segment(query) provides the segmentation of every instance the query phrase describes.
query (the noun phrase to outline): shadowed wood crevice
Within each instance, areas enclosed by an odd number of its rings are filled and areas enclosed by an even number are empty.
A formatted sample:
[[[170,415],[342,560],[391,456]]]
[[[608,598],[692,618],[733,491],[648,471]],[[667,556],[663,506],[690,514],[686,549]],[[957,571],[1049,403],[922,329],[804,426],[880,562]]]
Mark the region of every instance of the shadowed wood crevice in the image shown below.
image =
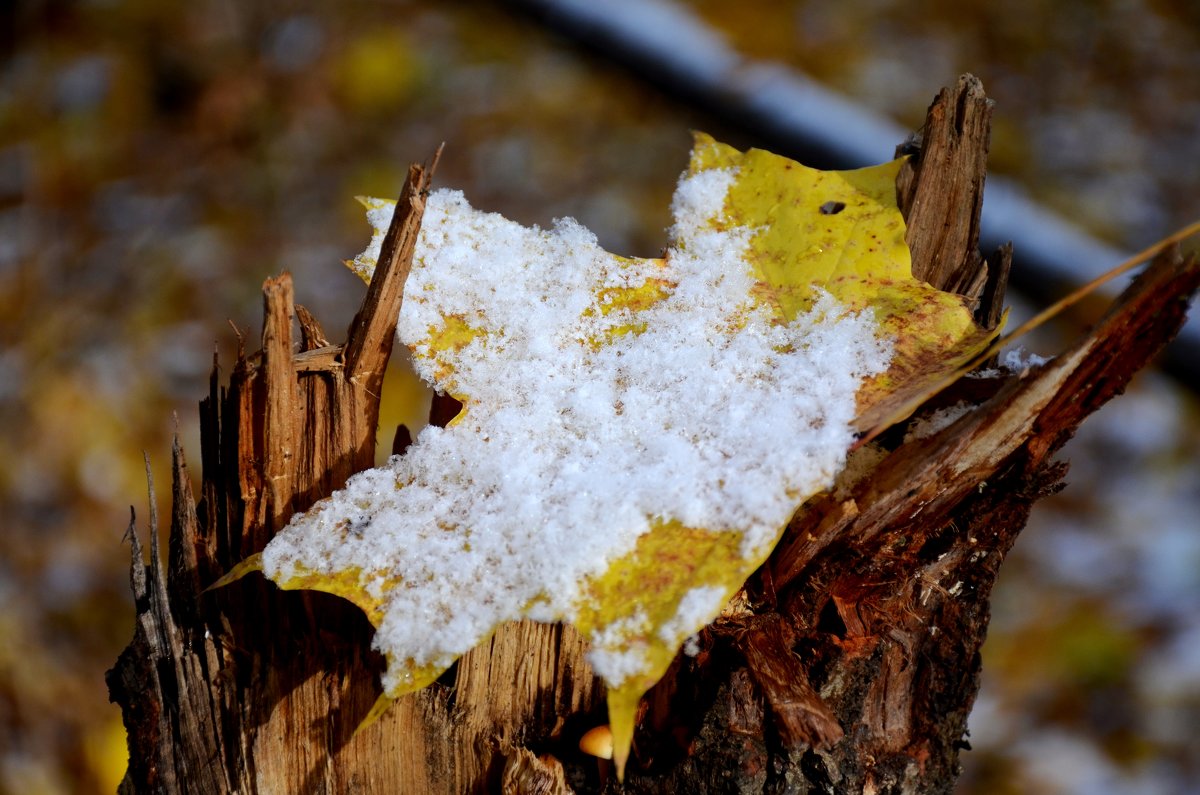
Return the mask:
[[[241,337],[227,387],[221,385],[215,356],[208,396],[200,403],[203,477],[195,504],[182,449],[173,450],[173,509],[166,567],[160,561],[152,493],[149,563],[131,521],[131,584],[137,610],[134,638],[108,675],[110,694],[122,708],[132,757],[121,792],[435,793],[552,791],[654,793],[720,791],[950,793],[980,673],[979,651],[988,623],[988,598],[1000,566],[1036,500],[1059,487],[1066,468],[1051,458],[1085,416],[1122,389],[1178,329],[1200,270],[1173,251],[1161,255],[1093,331],[1053,361],[1026,374],[964,381],[917,414],[964,400],[974,408],[949,426],[919,439],[898,428],[852,454],[859,473],[801,507],[772,557],[719,619],[699,635],[697,656],[681,655],[644,701],[625,784],[616,783],[608,766],[575,750],[580,734],[604,720],[603,690],[584,658],[585,640],[569,627],[522,622],[505,625],[429,688],[400,699],[375,723],[356,731],[379,695],[383,657],[370,650],[371,627],[357,607],[327,594],[282,592],[255,575],[213,592],[201,590],[261,546],[289,519],[373,464],[380,392],[430,182],[430,169],[411,168],[370,286],[344,344],[332,344],[313,316],[294,302],[289,274],[265,283],[262,351],[247,354]],[[977,247],[991,105],[977,80],[967,75],[930,106],[922,140],[896,183],[916,273],[934,285],[967,296],[980,323],[993,328],[1000,318],[1012,249],[1001,249],[985,262]],[[440,395],[431,407],[431,422],[445,425],[462,406]]]

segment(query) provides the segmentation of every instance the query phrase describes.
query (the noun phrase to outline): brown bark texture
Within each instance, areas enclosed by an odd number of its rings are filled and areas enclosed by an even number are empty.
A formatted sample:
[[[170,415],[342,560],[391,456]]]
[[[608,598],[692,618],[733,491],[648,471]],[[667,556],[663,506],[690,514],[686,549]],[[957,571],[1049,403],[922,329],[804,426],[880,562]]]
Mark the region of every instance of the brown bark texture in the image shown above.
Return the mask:
[[[133,639],[107,677],[112,699],[123,709],[131,760],[121,791],[129,793],[532,793],[817,792],[950,793],[979,679],[990,592],[1001,563],[1038,498],[1060,488],[1066,467],[1052,457],[1085,417],[1119,392],[1177,331],[1200,280],[1200,267],[1171,251],[1160,254],[1087,335],[1049,363],[1023,373],[964,379],[916,414],[965,401],[974,407],[948,426],[925,436],[897,428],[854,452],[840,483],[802,506],[773,555],[721,617],[701,633],[699,655],[680,658],[644,700],[624,784],[616,781],[607,765],[576,750],[582,732],[604,722],[603,689],[585,660],[586,642],[569,627],[524,622],[505,625],[427,689],[399,700],[380,720],[355,732],[380,693],[381,656],[370,650],[371,626],[349,602],[316,592],[282,592],[258,575],[208,593],[204,588],[265,543],[289,519],[373,464],[380,391],[430,179],[430,169],[413,166],[372,281],[344,344],[329,344],[315,318],[293,302],[289,275],[266,280],[261,352],[238,355],[228,386],[220,386],[215,361],[209,396],[201,402],[203,474],[197,501],[181,448],[174,447],[171,522],[166,562],[160,558],[152,492],[148,564],[131,518],[132,584],[138,614]],[[897,186],[917,276],[970,298],[981,324],[998,323],[1011,254],[1006,248],[985,259],[977,249],[991,105],[972,76],[939,93]],[[457,410],[447,400],[435,400],[434,418],[442,423]]]

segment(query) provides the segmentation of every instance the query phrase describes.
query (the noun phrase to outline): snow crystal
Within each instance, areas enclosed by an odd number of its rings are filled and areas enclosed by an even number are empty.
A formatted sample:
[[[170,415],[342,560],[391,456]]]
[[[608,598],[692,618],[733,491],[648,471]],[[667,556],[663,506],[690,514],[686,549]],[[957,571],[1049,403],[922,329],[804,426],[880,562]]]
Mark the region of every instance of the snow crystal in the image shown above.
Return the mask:
[[[265,573],[281,583],[301,568],[322,575],[357,569],[370,592],[386,600],[375,644],[401,663],[446,666],[487,636],[496,624],[525,615],[541,620],[570,620],[581,597],[579,584],[628,551],[655,522],[675,520],[688,527],[741,531],[743,555],[763,557],[800,501],[831,484],[853,439],[856,391],[863,379],[885,368],[891,347],[877,339],[871,313],[849,314],[826,294],[809,313],[784,326],[749,297],[754,281],[743,256],[754,229],[713,230],[735,172],[711,169],[682,179],[674,204],[673,246],[664,260],[631,261],[604,253],[591,233],[569,218],[545,231],[472,209],[461,192],[441,190],[430,195],[396,334],[411,348],[421,377],[467,399],[464,412],[450,428],[426,428],[404,454],[351,479],[345,488],[295,520],[265,548]],[[644,666],[643,650],[629,639],[636,615],[602,629],[593,639],[592,663],[611,684]],[[664,640],[680,643],[720,610],[719,588],[696,588],[682,600],[676,620],[660,630]],[[429,343],[451,321],[476,332],[452,357]],[[661,285],[662,298],[635,313],[611,297],[649,283]],[[386,228],[391,208],[372,209],[372,224]],[[389,693],[402,683],[393,665],[383,679]],[[362,256],[377,257],[381,233]]]
[[[698,587],[688,591],[680,601],[675,616],[659,628],[659,637],[665,642],[671,644],[679,644],[695,632],[696,628],[708,624],[719,612],[727,599],[724,589],[715,587]]]
[[[1000,364],[1009,371],[1025,375],[1030,369],[1039,367],[1049,362],[1050,358],[1041,356],[1027,351],[1022,347],[1017,347],[1004,352],[1000,359]]]
[[[937,409],[927,415],[916,418],[911,424],[904,437],[904,442],[930,437],[952,424],[973,410],[975,406],[969,402],[963,401],[950,406]]]
[[[647,645],[644,639],[650,620],[644,611],[638,610],[632,616],[617,619],[601,630],[592,633],[590,637],[591,648],[588,653],[588,659],[596,673],[604,679],[609,686],[616,686],[631,676],[644,672],[647,664]]]

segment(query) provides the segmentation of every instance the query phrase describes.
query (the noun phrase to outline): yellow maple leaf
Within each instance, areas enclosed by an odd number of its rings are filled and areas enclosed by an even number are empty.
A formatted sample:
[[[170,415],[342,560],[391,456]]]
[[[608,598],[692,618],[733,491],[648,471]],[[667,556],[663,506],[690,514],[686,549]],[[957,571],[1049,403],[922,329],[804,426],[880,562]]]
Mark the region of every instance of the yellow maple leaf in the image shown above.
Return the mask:
[[[397,332],[426,381],[462,400],[465,409],[447,429],[427,428],[402,457],[356,476],[338,493],[292,521],[264,550],[224,579],[260,568],[281,587],[335,592],[361,606],[377,629],[375,644],[388,658],[382,703],[425,686],[505,620],[571,621],[591,642],[590,662],[606,683],[618,772],[628,757],[638,700],[663,674],[681,646],[711,620],[771,551],[797,506],[832,483],[856,434],[898,401],[935,382],[989,342],[960,300],[913,279],[894,187],[899,161],[855,172],[820,172],[758,149],[743,153],[698,134],[689,167],[676,191],[671,245],[662,259],[630,259],[603,252],[592,235],[569,218],[541,231],[472,209],[460,193],[441,190],[430,195]],[[367,199],[373,246],[348,265],[368,280],[393,208],[390,202]]]

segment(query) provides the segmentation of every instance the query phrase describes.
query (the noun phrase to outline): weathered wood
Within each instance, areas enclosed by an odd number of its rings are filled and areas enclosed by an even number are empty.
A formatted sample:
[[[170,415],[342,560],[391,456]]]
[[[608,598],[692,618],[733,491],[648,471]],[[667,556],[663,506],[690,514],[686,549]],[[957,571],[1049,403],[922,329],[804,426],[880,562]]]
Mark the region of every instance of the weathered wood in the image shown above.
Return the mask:
[[[583,658],[584,642],[571,628],[524,623],[501,628],[487,644],[464,657],[442,683],[400,701],[376,723],[354,733],[378,696],[382,658],[368,650],[371,628],[355,607],[327,595],[283,593],[256,577],[204,595],[202,589],[246,555],[259,550],[290,517],[344,484],[349,475],[373,465],[380,392],[429,183],[428,170],[413,168],[382,248],[378,268],[344,345],[331,345],[315,317],[294,303],[291,277],[286,273],[265,282],[262,351],[249,355],[240,350],[228,388],[219,388],[215,359],[209,397],[201,403],[203,482],[199,507],[194,504],[178,447],[169,569],[161,569],[154,534],[148,569],[135,545],[133,575],[140,622],[134,640],[108,677],[113,698],[124,706],[133,758],[124,786],[129,792],[459,792],[492,790],[508,757],[520,758],[525,744],[549,742],[559,715],[594,715],[604,693]],[[435,401],[433,421],[443,425],[462,407],[450,397]],[[292,320],[298,320],[302,339],[296,351]]]
[[[843,738],[845,733],[829,707],[809,683],[807,671],[793,651],[795,639],[791,624],[776,612],[756,615],[739,623],[746,624],[745,633],[738,639],[738,645],[745,653],[747,665],[755,683],[764,695],[783,747],[794,750],[806,747],[829,748]]]
[[[977,683],[990,594],[999,566],[1038,497],[1059,487],[1065,469],[1050,458],[1084,417],[1122,388],[1178,328],[1200,269],[1172,253],[1160,257],[1097,328],[1064,355],[1026,376],[970,380],[937,401],[968,400],[975,410],[925,438],[905,438],[901,428],[857,452],[841,483],[801,508],[776,551],[722,618],[700,635],[700,655],[680,658],[645,700],[625,785],[618,785],[605,765],[574,750],[581,733],[604,720],[601,688],[584,659],[585,643],[571,628],[522,622],[503,626],[431,687],[400,700],[375,723],[355,733],[378,696],[382,658],[369,650],[371,628],[357,608],[323,593],[283,593],[256,576],[208,594],[201,589],[268,540],[289,519],[373,463],[379,396],[429,183],[428,170],[412,168],[365,299],[344,344],[332,345],[312,314],[294,304],[287,273],[265,283],[262,352],[239,355],[226,388],[214,373],[201,412],[203,480],[195,505],[181,449],[174,449],[172,522],[166,570],[159,560],[153,493],[149,564],[131,524],[131,583],[138,611],[134,638],[108,676],[111,697],[122,706],[132,755],[122,792],[452,793],[477,792],[701,792],[950,792]],[[1000,250],[985,264],[976,247],[991,106],[974,78],[965,78],[933,102],[920,146],[897,184],[917,272],[937,286],[958,291],[977,303],[976,317],[991,328],[999,319],[1011,250]],[[438,397],[430,419],[443,425],[461,409],[452,398]],[[300,324],[299,351],[292,336],[293,318]]]
[[[930,107],[919,141],[920,156],[907,161],[897,179],[897,198],[907,225],[906,239],[911,250],[914,276],[945,290],[977,299],[987,274],[978,251],[979,227],[990,135],[991,101],[985,96],[981,82],[972,75],[963,75],[954,88],[944,88]]]
[[[171,525],[170,565],[180,567],[164,573],[159,552],[158,525],[154,488],[148,461],[150,553],[149,565],[143,562],[143,552],[132,516],[128,532],[132,552],[131,582],[137,613],[134,637],[106,678],[111,692],[123,707],[125,724],[130,734],[130,759],[128,771],[119,791],[126,793],[155,792],[233,792],[227,767],[220,711],[214,702],[214,689],[220,684],[209,677],[218,663],[217,649],[193,611],[199,590],[189,576],[195,571],[192,544],[196,527],[186,466],[179,444],[174,445],[173,477],[176,502]]]
[[[135,537],[132,577],[139,618],[134,640],[108,676],[112,697],[124,706],[132,760],[122,789],[132,792],[347,792],[364,782],[374,791],[405,791],[402,775],[387,767],[363,773],[361,760],[388,757],[395,737],[385,730],[404,721],[399,713],[351,742],[352,731],[376,699],[381,658],[368,652],[370,629],[358,610],[339,600],[311,594],[285,594],[260,580],[249,579],[221,592],[201,594],[202,587],[267,541],[293,514],[343,484],[351,473],[372,465],[379,390],[390,351],[391,337],[429,183],[427,169],[412,168],[389,237],[392,243],[345,346],[329,346],[315,318],[293,304],[291,279],[286,273],[264,284],[263,350],[248,357],[240,348],[228,388],[220,389],[215,366],[209,396],[201,405],[203,480],[199,507],[193,502],[181,452],[176,448],[175,488],[168,571],[163,571],[157,551],[156,521],[152,511],[151,561],[145,566]],[[304,351],[294,352],[292,322],[299,315]],[[352,371],[343,366],[345,351],[351,350]]]

